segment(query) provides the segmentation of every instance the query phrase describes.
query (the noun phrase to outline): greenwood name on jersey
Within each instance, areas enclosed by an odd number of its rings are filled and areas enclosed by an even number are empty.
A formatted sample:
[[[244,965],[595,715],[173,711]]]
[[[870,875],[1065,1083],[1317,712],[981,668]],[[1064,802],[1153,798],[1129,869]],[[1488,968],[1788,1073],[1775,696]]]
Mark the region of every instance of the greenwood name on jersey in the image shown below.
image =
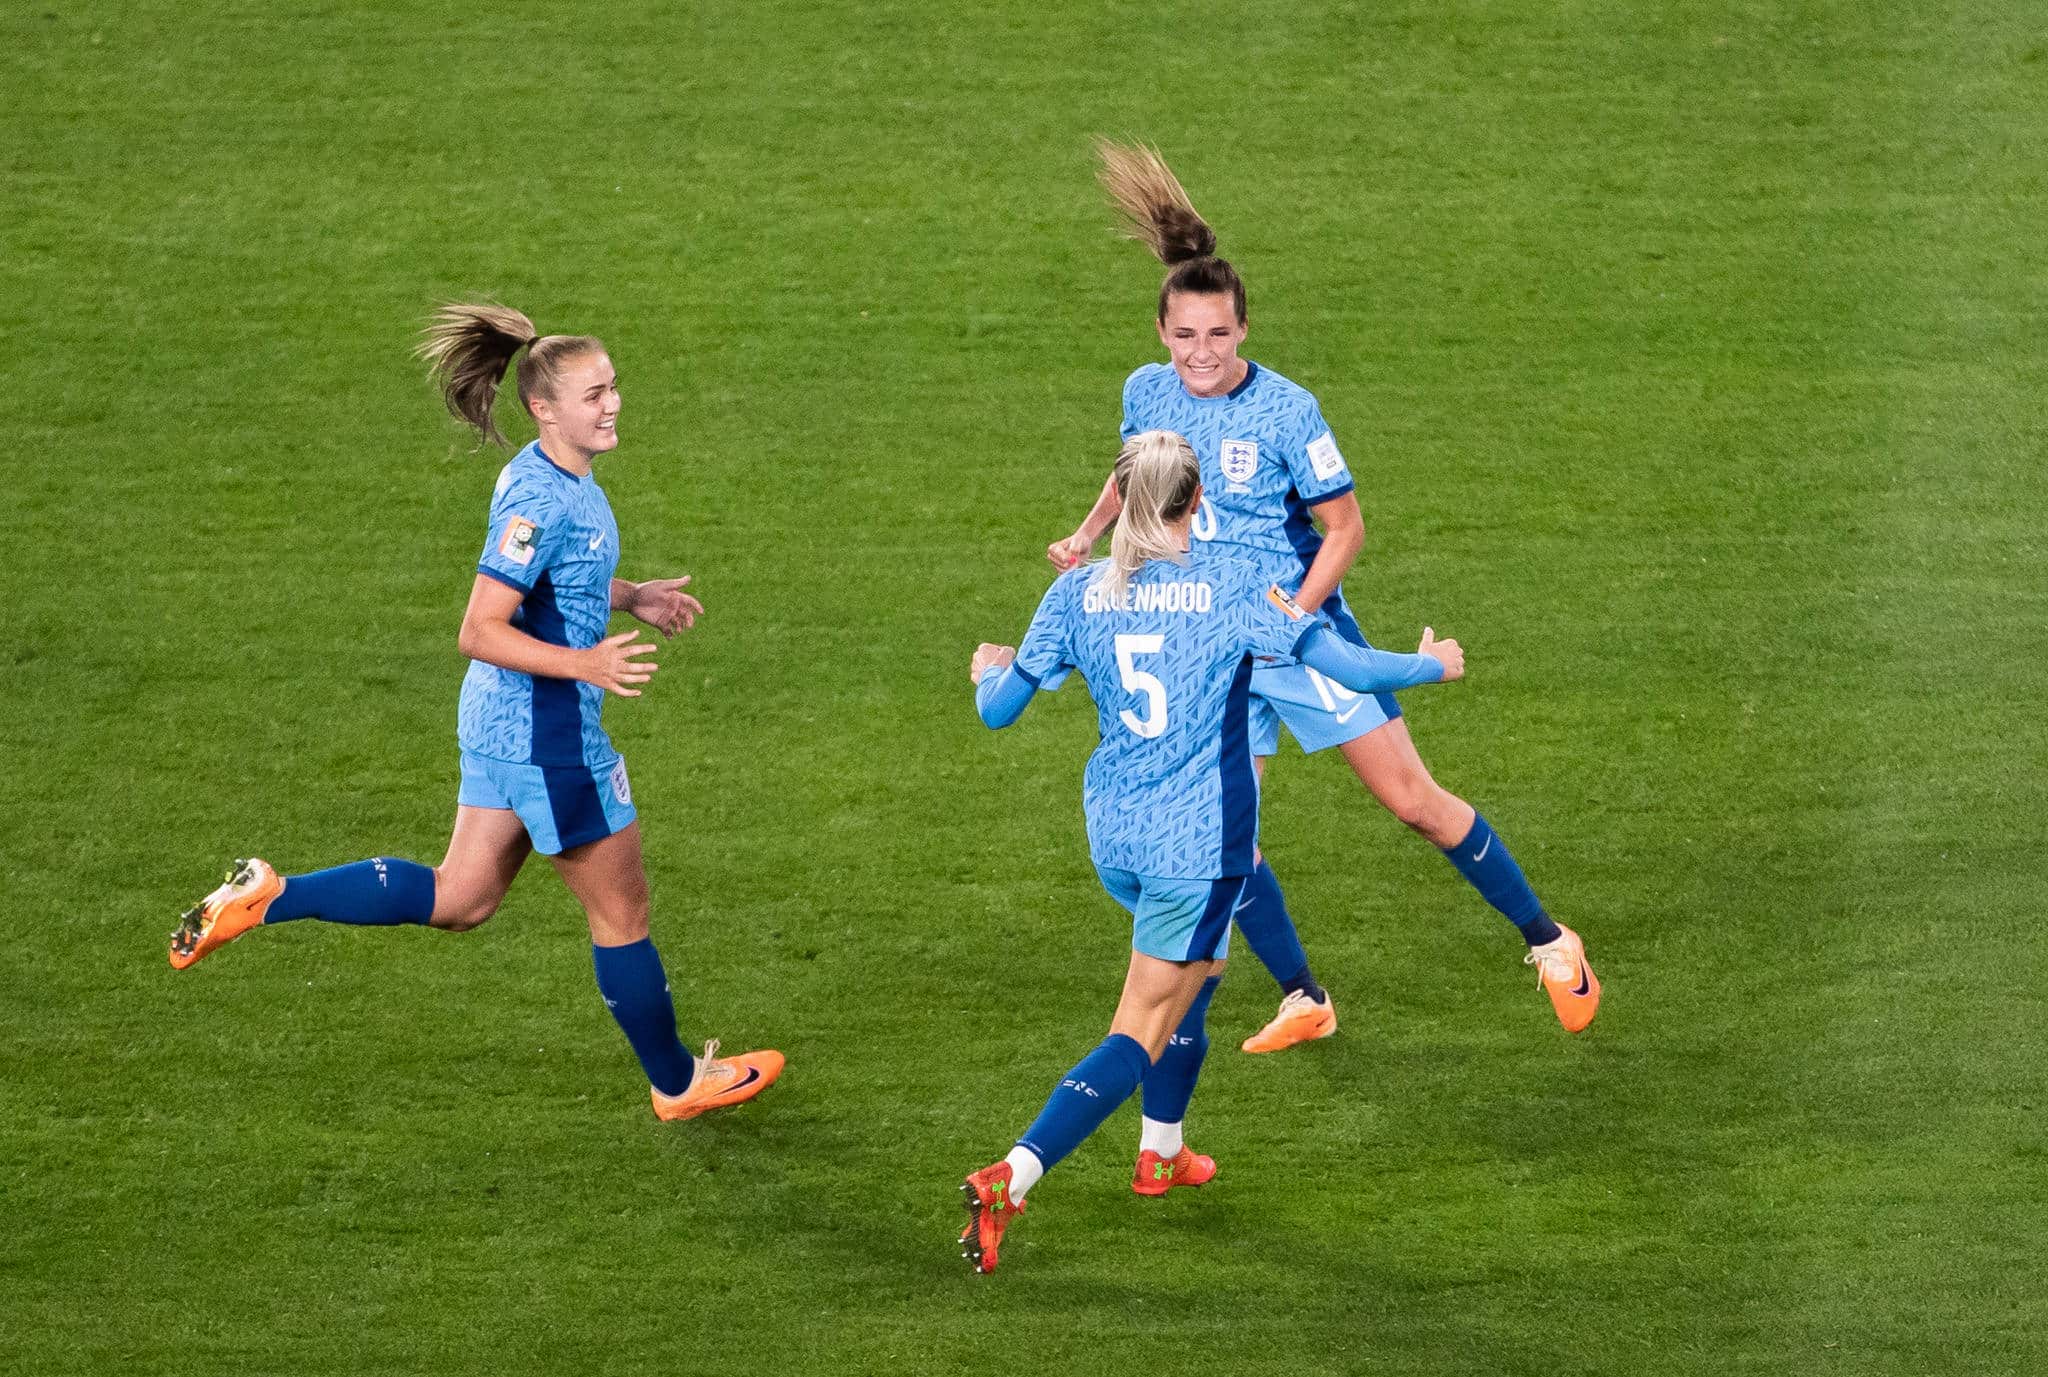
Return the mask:
[[[522,449],[499,474],[491,506],[489,531],[477,572],[518,590],[523,595],[511,625],[544,642],[581,649],[595,645],[605,634],[610,614],[610,584],[618,562],[618,529],[604,492],[590,475],[575,475],[552,462],[535,442]],[[490,759],[546,766],[604,766],[619,758],[599,722],[604,690],[580,681],[529,675],[473,660],[463,682],[458,718],[461,749]]]
[[[1286,657],[1322,617],[1295,618],[1266,595],[1271,582],[1250,562],[1198,547],[1184,563],[1155,559],[1134,575],[1122,601],[1110,598],[1099,563],[1068,571],[1049,588],[1016,655],[1015,670],[1034,687],[1052,687],[1069,668],[1083,673],[1099,714],[1100,743],[1088,761],[1084,778],[1084,811],[1095,864],[1165,878],[1218,878],[1251,872],[1257,832],[1258,788],[1248,740],[1247,717],[1254,657]]]

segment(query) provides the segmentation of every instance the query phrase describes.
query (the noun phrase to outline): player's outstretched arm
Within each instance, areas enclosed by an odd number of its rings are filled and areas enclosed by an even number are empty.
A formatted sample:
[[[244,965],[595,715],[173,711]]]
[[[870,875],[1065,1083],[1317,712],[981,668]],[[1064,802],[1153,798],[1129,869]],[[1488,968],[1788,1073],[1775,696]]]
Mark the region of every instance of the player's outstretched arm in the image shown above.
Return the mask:
[[[1426,628],[1418,652],[1408,655],[1351,645],[1326,625],[1317,625],[1296,648],[1296,658],[1314,670],[1358,693],[1376,693],[1459,679],[1464,671],[1463,650],[1455,640],[1435,640],[1432,629]]]
[[[1113,526],[1121,511],[1121,502],[1112,477],[1107,480],[1093,507],[1073,534],[1050,544],[1047,549],[1048,560],[1062,572],[1086,562],[1100,538]]]
[[[1010,725],[1018,719],[1037,690],[1036,682],[1016,669],[1014,647],[983,643],[976,649],[969,674],[976,685],[976,707],[985,725],[996,730]]]
[[[513,626],[510,619],[523,600],[521,591],[481,573],[476,578],[458,636],[458,647],[465,656],[509,670],[547,678],[583,680],[620,696],[640,696],[639,686],[652,677],[658,667],[654,661],[638,658],[656,652],[655,644],[637,642],[638,631],[629,631],[608,637],[586,650],[546,643]]]
[[[668,636],[693,627],[696,618],[704,613],[702,604],[693,596],[681,591],[691,582],[691,576],[686,575],[671,579],[661,579],[635,583],[614,577],[610,585],[610,608],[623,611]]]

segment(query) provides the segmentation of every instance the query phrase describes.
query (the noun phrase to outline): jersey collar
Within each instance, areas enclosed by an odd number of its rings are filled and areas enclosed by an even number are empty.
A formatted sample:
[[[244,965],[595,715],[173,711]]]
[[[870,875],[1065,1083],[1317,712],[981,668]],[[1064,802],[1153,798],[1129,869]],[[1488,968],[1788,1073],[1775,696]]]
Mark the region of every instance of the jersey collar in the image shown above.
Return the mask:
[[[580,483],[584,476],[573,473],[555,462],[543,449],[538,440],[531,443],[532,452],[538,456],[553,469],[557,472],[575,482]]]

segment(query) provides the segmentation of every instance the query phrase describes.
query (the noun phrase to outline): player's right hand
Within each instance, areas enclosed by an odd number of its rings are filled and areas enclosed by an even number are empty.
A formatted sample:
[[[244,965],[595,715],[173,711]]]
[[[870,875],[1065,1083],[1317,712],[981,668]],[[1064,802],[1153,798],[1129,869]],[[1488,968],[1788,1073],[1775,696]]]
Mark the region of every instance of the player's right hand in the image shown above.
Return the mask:
[[[627,697],[640,696],[641,690],[633,686],[646,683],[658,669],[657,662],[636,658],[654,653],[660,648],[655,642],[638,642],[639,630],[630,630],[607,637],[584,653],[589,668],[580,678],[616,695]]]
[[[1092,552],[1094,543],[1077,533],[1050,544],[1047,548],[1047,557],[1057,570],[1064,572],[1086,562]]]
[[[970,672],[971,681],[978,685],[984,672],[988,669],[1008,665],[1015,660],[1015,648],[991,643],[981,643],[973,655]]]
[[[1437,658],[1444,666],[1443,682],[1452,682],[1464,676],[1464,655],[1461,645],[1454,639],[1436,640],[1432,628],[1426,626],[1417,652]]]

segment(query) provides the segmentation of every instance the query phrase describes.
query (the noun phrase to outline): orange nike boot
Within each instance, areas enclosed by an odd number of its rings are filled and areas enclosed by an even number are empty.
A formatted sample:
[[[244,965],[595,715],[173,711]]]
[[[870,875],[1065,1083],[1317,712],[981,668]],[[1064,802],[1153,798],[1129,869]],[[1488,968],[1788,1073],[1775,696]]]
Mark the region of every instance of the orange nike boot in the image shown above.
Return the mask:
[[[698,1058],[690,1085],[682,1093],[672,1096],[650,1087],[654,1114],[663,1121],[687,1121],[708,1111],[748,1101],[774,1083],[784,1068],[786,1059],[780,1051],[770,1050],[747,1052],[728,1058],[717,1057],[718,1041],[707,1039]]]
[[[169,965],[178,970],[189,968],[209,953],[260,924],[267,909],[283,889],[284,883],[269,864],[260,859],[238,859],[228,868],[224,882],[201,901],[184,912],[169,942]]]
[[[1249,1053],[1266,1053],[1279,1051],[1305,1041],[1326,1038],[1338,1030],[1334,1004],[1326,992],[1320,1004],[1304,993],[1298,991],[1287,994],[1275,1017],[1257,1033],[1242,1042],[1242,1051]]]
[[[1551,942],[1532,948],[1525,957],[1525,964],[1538,966],[1541,984],[1548,994],[1560,1021],[1566,1030],[1576,1033],[1589,1025],[1597,1012],[1601,995],[1601,986],[1586,960],[1582,939],[1570,929],[1560,925],[1560,936]]]

